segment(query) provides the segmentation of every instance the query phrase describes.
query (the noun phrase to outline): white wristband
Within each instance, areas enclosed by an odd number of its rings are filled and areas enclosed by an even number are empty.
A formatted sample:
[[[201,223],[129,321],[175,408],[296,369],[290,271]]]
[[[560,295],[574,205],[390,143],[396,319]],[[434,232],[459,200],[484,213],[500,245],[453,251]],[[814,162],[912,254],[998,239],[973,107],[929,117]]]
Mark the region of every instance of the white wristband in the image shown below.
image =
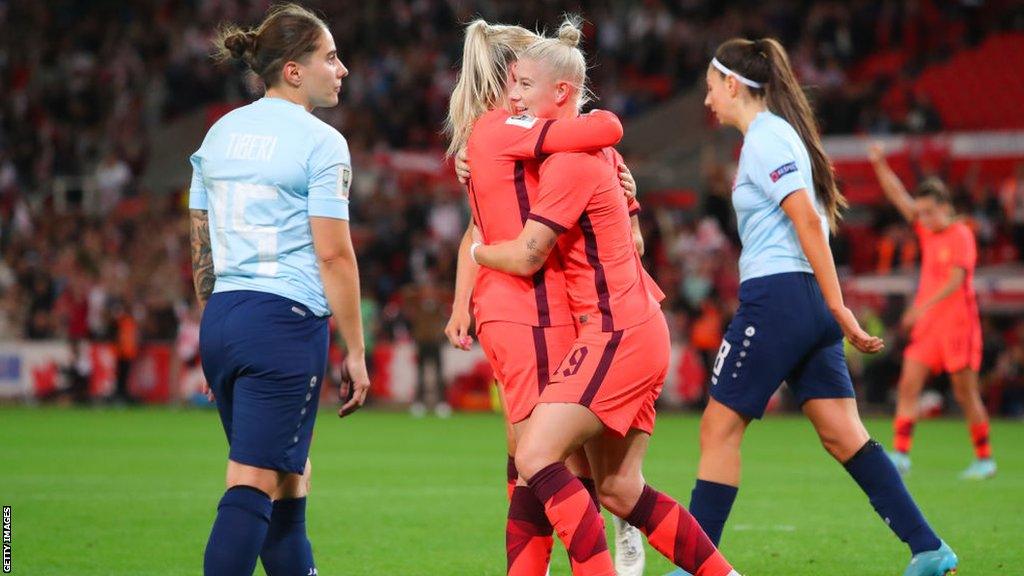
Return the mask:
[[[478,241],[472,243],[470,250],[470,254],[471,258],[474,263],[480,265],[476,258],[475,253],[476,249],[482,245],[482,243]]]

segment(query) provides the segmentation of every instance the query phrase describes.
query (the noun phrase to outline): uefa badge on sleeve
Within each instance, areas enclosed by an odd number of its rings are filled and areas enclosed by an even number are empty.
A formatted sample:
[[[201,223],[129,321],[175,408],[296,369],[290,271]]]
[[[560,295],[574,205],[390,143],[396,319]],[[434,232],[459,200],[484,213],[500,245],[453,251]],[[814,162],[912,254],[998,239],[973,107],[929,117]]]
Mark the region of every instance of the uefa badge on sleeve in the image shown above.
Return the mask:
[[[770,173],[770,178],[773,183],[778,182],[781,178],[787,174],[798,171],[795,162],[790,162],[777,168]]]
[[[352,179],[352,171],[350,167],[344,165],[339,168],[337,189],[340,197],[347,200],[349,198]]]

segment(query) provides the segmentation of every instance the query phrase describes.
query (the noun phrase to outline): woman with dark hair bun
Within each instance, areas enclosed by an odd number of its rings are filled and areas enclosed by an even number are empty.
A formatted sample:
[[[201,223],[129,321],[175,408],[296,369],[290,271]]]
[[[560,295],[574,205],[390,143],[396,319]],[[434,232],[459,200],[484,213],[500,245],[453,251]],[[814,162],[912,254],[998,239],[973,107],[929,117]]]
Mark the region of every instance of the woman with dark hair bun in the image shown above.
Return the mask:
[[[349,232],[349,192],[352,174],[348,144],[338,131],[310,114],[314,108],[337,106],[342,80],[349,73],[339,59],[333,38],[323,21],[297,4],[274,7],[256,29],[244,30],[232,25],[223,26],[216,41],[218,59],[241,59],[264,81],[266,96],[223,117],[211,127],[198,151],[191,158],[193,173],[189,199],[194,284],[203,312],[200,335],[201,363],[230,445],[224,494],[204,553],[205,576],[252,575],[259,557],[268,576],[317,574],[311,546],[306,534],[305,513],[311,470],[308,457],[329,345],[328,315],[334,312],[347,352],[341,417],[363,405],[369,385],[365,361],[357,262]]]

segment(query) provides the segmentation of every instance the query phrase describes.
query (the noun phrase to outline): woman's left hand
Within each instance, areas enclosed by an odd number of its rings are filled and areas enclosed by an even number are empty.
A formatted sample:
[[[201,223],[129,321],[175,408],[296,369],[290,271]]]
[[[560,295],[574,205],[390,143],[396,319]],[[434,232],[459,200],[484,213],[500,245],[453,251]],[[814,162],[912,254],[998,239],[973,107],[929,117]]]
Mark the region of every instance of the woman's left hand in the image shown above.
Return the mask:
[[[845,336],[860,352],[873,354],[881,351],[884,347],[884,341],[878,337],[872,336],[863,330],[855,316],[849,308],[843,307],[835,316]]]
[[[466,148],[460,148],[454,159],[454,165],[457,177],[460,183],[465,184],[470,180],[470,170]]]

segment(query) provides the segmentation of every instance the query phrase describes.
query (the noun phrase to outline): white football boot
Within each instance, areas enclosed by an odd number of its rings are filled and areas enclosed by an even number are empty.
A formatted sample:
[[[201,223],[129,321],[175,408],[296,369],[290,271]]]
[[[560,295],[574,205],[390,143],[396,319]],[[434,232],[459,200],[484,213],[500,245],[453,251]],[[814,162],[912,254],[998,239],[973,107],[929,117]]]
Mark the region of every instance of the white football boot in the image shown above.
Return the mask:
[[[645,559],[644,537],[640,530],[614,515],[612,519],[615,530],[615,565],[617,576],[642,576],[644,572]]]

